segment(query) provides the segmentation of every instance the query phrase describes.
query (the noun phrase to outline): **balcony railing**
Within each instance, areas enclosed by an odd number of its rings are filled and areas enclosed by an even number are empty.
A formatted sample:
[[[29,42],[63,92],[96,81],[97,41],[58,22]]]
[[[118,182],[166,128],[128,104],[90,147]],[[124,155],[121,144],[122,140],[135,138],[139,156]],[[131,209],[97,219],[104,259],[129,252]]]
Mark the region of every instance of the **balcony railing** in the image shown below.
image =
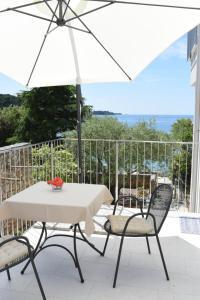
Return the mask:
[[[115,199],[121,194],[135,195],[143,200],[144,208],[148,203],[149,195],[158,184],[165,183],[173,184],[174,190],[174,196],[172,209],[189,208],[190,190],[191,164],[192,150],[192,143],[152,141],[114,140],[82,139],[82,146],[83,168],[83,177],[84,183],[104,184],[109,188]],[[0,179],[1,197],[2,201],[40,180],[47,180],[57,176],[61,177],[67,182],[78,182],[77,139],[58,139],[43,143],[5,150],[0,152]],[[12,220],[12,222],[7,222],[7,233],[26,229],[33,223],[30,221]],[[130,208],[133,204],[130,201]]]

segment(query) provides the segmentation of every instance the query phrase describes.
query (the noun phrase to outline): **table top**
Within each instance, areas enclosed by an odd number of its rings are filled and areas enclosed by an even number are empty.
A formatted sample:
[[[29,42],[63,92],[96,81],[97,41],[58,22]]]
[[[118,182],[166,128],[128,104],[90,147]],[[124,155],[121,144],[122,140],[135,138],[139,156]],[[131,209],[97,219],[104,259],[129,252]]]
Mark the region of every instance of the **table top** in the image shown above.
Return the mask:
[[[61,191],[52,191],[52,188],[45,182],[39,182],[5,200],[0,207],[0,219],[15,218],[19,218],[25,220],[67,223],[74,224],[85,220],[85,231],[89,236],[94,230],[93,217],[104,203],[110,204],[112,202],[113,198],[109,190],[103,185],[89,184],[64,183]]]

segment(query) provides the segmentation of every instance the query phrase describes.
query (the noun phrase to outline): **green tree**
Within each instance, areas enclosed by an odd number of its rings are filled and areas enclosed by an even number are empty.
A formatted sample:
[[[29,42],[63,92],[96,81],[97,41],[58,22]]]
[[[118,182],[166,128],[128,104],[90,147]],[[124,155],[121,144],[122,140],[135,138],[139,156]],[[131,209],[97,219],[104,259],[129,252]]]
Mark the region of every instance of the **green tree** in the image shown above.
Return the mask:
[[[16,135],[16,129],[21,121],[25,113],[23,107],[6,107],[1,109],[0,110],[0,145],[1,147],[7,145],[17,142],[18,142],[18,139]]]
[[[86,139],[102,139],[113,140],[126,139],[127,137],[128,130],[129,130],[127,125],[120,122],[117,119],[110,117],[103,118],[99,117],[93,117],[89,119],[82,125],[82,137]]]
[[[33,148],[32,151],[32,165],[33,163],[32,174],[34,181],[39,181],[43,180],[46,181],[54,177],[60,177],[66,182],[73,182],[77,175],[77,165],[75,161],[74,155],[67,150],[64,144],[53,147],[47,144],[39,148]]]
[[[55,87],[50,87],[34,88],[29,91],[25,91],[18,95],[22,105],[26,110],[26,114],[20,124],[18,130],[18,136],[20,140],[27,141],[34,143],[54,139],[56,138],[56,134],[65,131],[75,129],[77,121],[76,92],[76,91],[74,86],[57,86]],[[82,99],[83,113],[83,118],[89,115],[91,109],[89,106],[85,106]]]
[[[92,118],[88,118],[82,125],[82,138],[87,139],[95,139],[118,140],[126,140],[149,141],[154,141],[169,140],[169,135],[163,132],[156,129],[155,126],[156,125],[154,120],[150,120],[149,122],[140,122],[130,128],[126,123],[122,123],[113,117],[99,117],[93,116]],[[65,136],[74,138],[77,134],[73,131],[65,133]]]
[[[114,142],[109,142],[109,140],[120,140],[126,139],[128,129],[127,125],[120,122],[116,119],[111,117],[102,118],[100,117],[92,117],[82,124],[82,139],[86,139],[83,145],[84,152],[83,157],[85,173],[85,182],[90,183],[100,183],[105,184],[110,187],[114,195],[115,179],[115,168],[116,146]],[[72,131],[65,134],[67,138],[76,138],[76,131]],[[96,141],[97,138],[101,141]],[[109,178],[109,171],[111,175]]]
[[[173,183],[178,186],[179,190],[179,192],[181,192],[185,193],[185,190],[188,194],[190,190],[191,171],[192,153],[192,144],[188,144],[187,142],[192,142],[193,136],[193,124],[191,120],[192,119],[187,119],[183,118],[183,119],[178,120],[173,124],[171,132],[171,139],[176,141],[185,142],[185,145],[184,143],[179,145],[178,144],[175,150],[174,148],[173,155],[173,159],[171,163],[171,171],[172,175],[171,176],[173,180]]]
[[[20,102],[17,96],[12,95],[8,94],[0,94],[0,108],[12,106],[19,106],[20,104]]]
[[[171,132],[172,139],[176,140],[174,141],[191,142],[193,139],[193,124],[191,119],[188,119],[185,118],[178,120],[173,124]]]
[[[83,159],[85,174],[85,182],[106,184],[114,195],[116,172],[118,173],[119,188],[124,185],[129,186],[130,182],[131,174],[135,171],[142,173],[145,172],[150,172],[152,164],[151,163],[152,160],[158,164],[162,164],[166,149],[160,145],[159,150],[159,157],[160,161],[158,161],[158,150],[157,144],[146,143],[144,148],[144,141],[149,139],[156,141],[164,139],[164,135],[168,138],[163,132],[156,130],[153,122],[143,122],[131,127],[118,121],[116,118],[110,117],[92,117],[83,124],[82,129],[82,138],[85,139],[82,146],[84,154],[83,155]],[[74,138],[77,134],[72,131],[65,136]],[[117,155],[118,170],[116,170],[116,153]],[[127,142],[123,143],[125,139]]]
[[[144,121],[136,123],[135,125],[129,128],[129,138],[132,139],[140,141],[168,141],[169,139],[169,135],[166,133],[160,130],[156,129],[156,121],[153,119],[149,120],[151,121]]]

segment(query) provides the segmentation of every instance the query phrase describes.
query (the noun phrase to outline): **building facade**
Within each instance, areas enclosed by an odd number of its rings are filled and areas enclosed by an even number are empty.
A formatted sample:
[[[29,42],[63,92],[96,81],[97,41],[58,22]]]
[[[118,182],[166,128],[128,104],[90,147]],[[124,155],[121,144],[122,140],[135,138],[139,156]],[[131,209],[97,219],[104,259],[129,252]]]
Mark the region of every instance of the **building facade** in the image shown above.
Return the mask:
[[[191,72],[190,81],[191,85],[195,88],[195,112],[194,116],[193,137],[192,163],[191,181],[190,204],[190,211],[200,213],[200,25],[191,30],[188,34],[187,53],[187,57],[191,64]]]

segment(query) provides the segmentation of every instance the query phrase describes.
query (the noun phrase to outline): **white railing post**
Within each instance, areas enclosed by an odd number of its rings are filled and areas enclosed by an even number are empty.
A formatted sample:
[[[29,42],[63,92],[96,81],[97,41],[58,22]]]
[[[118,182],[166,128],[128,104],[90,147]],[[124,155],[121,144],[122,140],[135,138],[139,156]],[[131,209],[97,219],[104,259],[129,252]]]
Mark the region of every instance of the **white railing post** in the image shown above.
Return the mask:
[[[53,146],[54,148],[53,143],[52,141],[51,143],[51,179],[55,178],[54,177],[54,164],[53,151]]]
[[[115,163],[116,170],[115,175],[115,200],[119,199],[118,198],[118,177],[119,169],[118,171],[119,165],[119,144],[117,140],[116,142],[116,148]]]

